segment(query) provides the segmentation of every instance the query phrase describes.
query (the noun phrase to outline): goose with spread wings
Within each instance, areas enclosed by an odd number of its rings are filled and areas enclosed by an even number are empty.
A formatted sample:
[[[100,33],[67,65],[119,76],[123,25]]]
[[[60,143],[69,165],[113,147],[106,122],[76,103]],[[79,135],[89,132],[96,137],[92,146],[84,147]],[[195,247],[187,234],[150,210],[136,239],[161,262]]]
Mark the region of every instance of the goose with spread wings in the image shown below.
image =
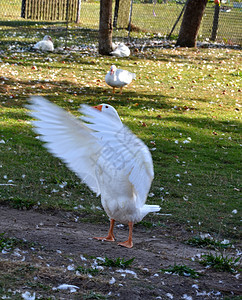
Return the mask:
[[[96,237],[96,239],[108,241],[115,241],[114,230],[115,220],[129,226],[129,235],[127,241],[118,244],[131,249],[133,245],[132,237],[133,225],[139,222],[150,212],[158,212],[161,208],[157,205],[146,205],[146,200],[154,175],[152,158],[147,146],[126,127],[122,122],[117,112],[111,105],[103,104],[93,107],[85,105],[81,105],[80,111],[82,115],[79,119],[75,117],[60,107],[42,97],[32,97],[28,106],[30,110],[29,114],[36,119],[33,123],[35,132],[40,135],[40,139],[45,142],[45,147],[55,156],[63,160],[70,169],[75,172],[90,189],[98,195],[101,195],[101,202],[104,209],[110,219],[110,227],[107,236],[101,237]]]

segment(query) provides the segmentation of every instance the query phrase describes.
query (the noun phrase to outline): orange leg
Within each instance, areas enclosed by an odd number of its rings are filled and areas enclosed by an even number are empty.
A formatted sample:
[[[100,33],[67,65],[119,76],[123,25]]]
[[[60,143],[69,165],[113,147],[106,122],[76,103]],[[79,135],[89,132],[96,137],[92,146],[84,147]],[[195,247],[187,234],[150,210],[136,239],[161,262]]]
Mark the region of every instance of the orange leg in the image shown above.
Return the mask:
[[[105,237],[94,237],[94,239],[102,240],[107,241],[115,241],[115,238],[113,232],[115,220],[113,219],[111,219],[110,222],[110,227],[108,233],[109,234]]]
[[[123,246],[128,248],[132,248],[133,247],[132,236],[133,226],[133,222],[129,222],[129,235],[128,240],[124,242],[118,243],[118,245]]]
[[[122,91],[123,87],[120,87],[120,94],[122,94]]]
[[[113,87],[113,94],[115,94],[115,87]]]

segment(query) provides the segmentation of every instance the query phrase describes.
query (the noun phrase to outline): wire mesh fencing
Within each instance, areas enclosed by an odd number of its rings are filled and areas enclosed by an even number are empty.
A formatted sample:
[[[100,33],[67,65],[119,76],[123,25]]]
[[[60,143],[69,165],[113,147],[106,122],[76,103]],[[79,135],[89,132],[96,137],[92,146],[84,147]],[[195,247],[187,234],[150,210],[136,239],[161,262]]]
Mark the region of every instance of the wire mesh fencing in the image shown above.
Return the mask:
[[[242,3],[236,2],[232,3],[226,3],[226,5],[222,5],[219,7],[218,22],[218,26],[215,38],[218,41],[223,41],[230,44],[235,43],[242,44]],[[204,14],[200,32],[202,39],[212,39],[213,31],[214,24],[216,20],[214,19],[215,15],[215,5],[209,5],[206,9]]]
[[[87,0],[0,0],[0,40],[7,46],[7,41],[11,40],[11,47],[14,47],[14,43],[30,45],[48,33],[54,38],[57,47],[63,47],[67,45],[75,46],[89,43],[93,45],[98,43],[99,12],[100,6],[99,1]],[[185,0],[158,0],[154,1],[150,0],[115,0],[113,3],[113,18],[114,26],[113,35],[115,39],[124,39],[143,36],[166,37],[172,33],[172,37],[176,38],[179,32],[182,19],[181,13],[185,4]],[[215,34],[215,39],[227,43],[236,43],[241,45],[242,38],[241,34],[242,30],[241,20],[242,10],[242,6],[240,2],[229,2],[229,0],[222,0],[223,2],[219,9],[218,19],[215,20],[214,16],[216,5],[210,2],[207,5],[200,29],[198,38],[202,40],[214,38],[214,27],[215,21],[217,22],[217,26]]]

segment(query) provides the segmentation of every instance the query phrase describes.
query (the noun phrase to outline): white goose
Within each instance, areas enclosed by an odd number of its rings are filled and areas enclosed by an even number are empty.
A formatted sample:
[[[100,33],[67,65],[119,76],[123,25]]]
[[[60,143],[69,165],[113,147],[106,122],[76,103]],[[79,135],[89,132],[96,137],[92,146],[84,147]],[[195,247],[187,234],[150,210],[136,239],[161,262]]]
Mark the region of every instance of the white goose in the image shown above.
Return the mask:
[[[117,43],[119,44],[112,43],[113,50],[110,54],[113,56],[120,57],[128,57],[130,54],[130,49],[123,43]]]
[[[132,80],[136,78],[136,74],[134,73],[132,73],[126,70],[121,69],[117,69],[115,65],[112,65],[109,72],[107,73],[105,77],[105,81],[109,86],[113,87],[113,93],[115,93],[115,88],[120,88],[120,94],[122,94],[122,88],[132,82]]]
[[[119,245],[129,248],[133,247],[132,236],[133,224],[140,221],[150,212],[156,212],[160,210],[159,205],[146,205],[145,202],[154,176],[152,158],[147,146],[130,131],[127,127],[122,124],[117,112],[112,106],[105,104],[99,105],[94,108],[86,105],[82,105],[80,111],[84,115],[79,119],[70,114],[61,108],[53,104],[42,97],[32,97],[31,103],[27,107],[31,110],[30,115],[39,121],[32,121],[36,132],[41,135],[41,140],[45,142],[45,147],[54,155],[62,159],[72,171],[74,171],[91,190],[101,197],[102,206],[110,219],[110,227],[107,237],[96,237],[96,239],[110,241],[115,241],[113,230],[115,220],[129,225],[129,236],[127,241],[119,243]]]
[[[49,35],[45,35],[47,36],[44,36],[43,40],[36,43],[33,47],[34,50],[49,51],[53,52],[54,51],[54,47],[51,37]]]

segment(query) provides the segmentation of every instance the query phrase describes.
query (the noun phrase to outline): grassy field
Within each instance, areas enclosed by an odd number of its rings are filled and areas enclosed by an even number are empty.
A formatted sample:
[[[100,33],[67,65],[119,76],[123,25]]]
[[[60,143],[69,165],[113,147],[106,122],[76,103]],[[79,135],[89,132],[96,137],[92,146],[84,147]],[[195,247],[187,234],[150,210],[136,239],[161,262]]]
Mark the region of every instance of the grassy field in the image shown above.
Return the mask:
[[[241,92],[240,88],[241,76],[239,51],[223,49],[157,49],[138,53],[130,58],[117,60],[110,57],[101,57],[97,55],[65,54],[50,54],[7,52],[1,55],[0,66],[1,85],[0,89],[1,161],[0,175],[1,181],[1,202],[16,208],[22,208],[57,209],[75,211],[81,214],[85,212],[87,220],[97,222],[103,219],[103,211],[93,210],[93,206],[100,206],[100,201],[84,185],[80,184],[80,180],[59,161],[48,154],[31,129],[30,120],[24,107],[30,94],[40,94],[76,115],[80,104],[85,103],[92,105],[104,102],[112,104],[116,108],[126,125],[144,141],[151,150],[154,162],[155,176],[148,202],[162,205],[162,213],[170,216],[148,216],[145,220],[146,226],[157,226],[167,221],[180,223],[191,230],[199,230],[233,238],[239,238],[239,200],[241,178],[240,171],[241,126],[240,111]],[[106,72],[113,63],[122,68],[134,71],[137,75],[137,79],[130,88],[125,89],[123,95],[111,95],[110,89],[105,86],[104,77]],[[83,207],[80,211],[75,209],[81,203]]]
[[[42,36],[38,31],[13,30],[1,36],[3,40],[0,50],[0,256],[0,297],[20,300],[25,292],[36,293],[36,299],[127,299],[127,290],[130,298],[156,299],[159,295],[163,299],[184,299],[183,295],[191,295],[195,299],[198,292],[213,296],[218,290],[222,299],[239,299],[239,268],[237,264],[240,255],[241,187],[241,54],[239,50],[221,48],[175,49],[172,45],[168,48],[132,48],[132,55],[125,59],[99,56],[93,46],[97,32],[70,27],[69,45],[87,45],[82,51],[60,51],[48,54],[31,52],[29,47]],[[134,248],[130,250],[116,245],[92,240],[91,237],[107,229],[108,219],[101,207],[100,200],[60,161],[48,153],[32,129],[31,120],[25,107],[30,95],[42,95],[77,116],[80,103],[95,105],[101,103],[109,103],[115,107],[123,121],[150,149],[154,161],[155,177],[146,203],[161,205],[161,213],[149,215],[134,228]],[[112,64],[136,73],[136,80],[120,94],[113,95],[103,79]],[[127,271],[132,273],[118,273],[118,267],[105,266],[100,270],[96,260],[100,256],[110,262],[135,260]],[[208,262],[218,261],[217,268],[227,266],[234,272],[214,271],[207,267]],[[197,259],[197,254],[206,251],[212,250],[217,256],[208,255],[204,267]],[[77,285],[79,289],[73,293],[56,289],[62,283]],[[63,44],[62,31],[57,31],[53,38],[55,46]],[[126,228],[114,227],[119,239],[127,234]],[[179,276],[164,274],[161,270],[179,270]],[[207,239],[197,239],[198,233],[212,237]],[[234,248],[226,248],[225,239],[229,245],[234,244]],[[44,24],[46,33],[52,25]],[[191,276],[182,276],[189,271]]]

